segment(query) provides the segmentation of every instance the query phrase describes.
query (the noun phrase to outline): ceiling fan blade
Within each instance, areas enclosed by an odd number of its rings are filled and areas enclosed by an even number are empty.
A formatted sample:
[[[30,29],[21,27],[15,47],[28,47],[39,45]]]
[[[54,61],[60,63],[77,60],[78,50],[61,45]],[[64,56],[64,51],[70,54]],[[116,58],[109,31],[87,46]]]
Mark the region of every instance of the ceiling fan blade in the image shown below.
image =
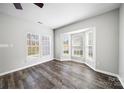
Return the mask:
[[[20,3],[13,3],[16,9],[18,9],[22,10],[23,9]]]
[[[42,3],[33,3],[36,5],[41,8],[45,5]]]

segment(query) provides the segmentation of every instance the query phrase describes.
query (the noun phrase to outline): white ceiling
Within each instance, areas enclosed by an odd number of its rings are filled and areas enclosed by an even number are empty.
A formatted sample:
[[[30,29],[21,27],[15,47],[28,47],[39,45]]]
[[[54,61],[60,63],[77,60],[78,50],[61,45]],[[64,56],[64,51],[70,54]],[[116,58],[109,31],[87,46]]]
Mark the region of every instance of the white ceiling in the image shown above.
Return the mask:
[[[117,8],[119,8],[120,4],[114,3],[97,3],[89,3],[91,4],[83,3],[45,3],[43,8],[40,8],[35,5],[30,3],[31,4],[22,4],[23,10],[19,10],[15,9],[15,8],[12,3],[8,4],[7,3],[5,4],[0,4],[0,12],[3,12],[10,15],[19,17],[30,20],[31,21],[35,22],[39,22],[39,21],[48,26],[52,28],[53,29],[58,28],[65,25],[69,24],[76,21],[85,19],[89,17],[95,16],[103,13],[114,9]]]

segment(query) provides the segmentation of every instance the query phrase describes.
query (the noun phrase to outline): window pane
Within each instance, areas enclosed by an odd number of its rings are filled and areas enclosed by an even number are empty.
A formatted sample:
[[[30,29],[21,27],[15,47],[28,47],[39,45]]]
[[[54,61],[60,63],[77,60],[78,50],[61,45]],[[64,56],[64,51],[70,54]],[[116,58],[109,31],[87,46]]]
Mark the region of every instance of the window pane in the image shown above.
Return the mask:
[[[93,45],[93,33],[91,31],[89,34],[89,38],[88,43],[89,45]]]
[[[27,44],[28,52],[28,56],[37,55],[39,54],[39,35],[34,34],[30,33],[28,33],[27,36]]]
[[[94,47],[90,46],[88,48],[89,51],[88,52],[89,57],[93,57],[93,48]]]
[[[65,54],[69,54],[69,39],[68,35],[64,35],[63,42],[63,53]]]
[[[79,33],[81,34],[73,34],[72,37],[72,56],[81,57],[83,56],[83,46],[84,48],[83,43],[83,33]]]
[[[43,56],[51,55],[50,54],[50,37],[48,36],[42,36],[42,51],[41,51]]]

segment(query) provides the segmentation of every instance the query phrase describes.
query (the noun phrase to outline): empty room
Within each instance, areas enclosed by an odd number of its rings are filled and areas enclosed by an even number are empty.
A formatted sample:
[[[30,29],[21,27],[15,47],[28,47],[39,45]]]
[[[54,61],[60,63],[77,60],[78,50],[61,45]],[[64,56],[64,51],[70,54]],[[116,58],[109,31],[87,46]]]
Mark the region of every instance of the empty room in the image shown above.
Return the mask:
[[[0,3],[0,89],[123,89],[124,87],[124,31],[124,3]]]

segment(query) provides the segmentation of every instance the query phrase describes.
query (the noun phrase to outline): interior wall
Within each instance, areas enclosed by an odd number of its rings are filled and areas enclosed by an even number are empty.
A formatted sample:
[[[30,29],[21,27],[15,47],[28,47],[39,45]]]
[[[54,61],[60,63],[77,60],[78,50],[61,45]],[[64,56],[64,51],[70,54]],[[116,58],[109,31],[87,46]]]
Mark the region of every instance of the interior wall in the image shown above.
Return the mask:
[[[53,30],[52,30],[48,27],[42,24],[34,23],[27,20],[25,20],[11,16],[1,13],[0,14],[0,44],[7,44],[10,46],[4,48],[0,47],[0,74],[3,73],[13,70],[21,68],[28,66],[33,65],[47,61],[53,59]],[[47,35],[51,36],[51,55],[31,61],[28,61],[27,63],[26,48],[26,37],[28,32],[35,33],[41,35]]]
[[[119,9],[116,9],[98,16],[93,17],[85,20],[83,20],[79,22],[74,23],[55,30],[55,57],[56,59],[60,59],[60,53],[61,47],[60,40],[61,42],[60,35],[63,33],[70,32],[76,30],[82,29],[90,27],[95,27],[96,29],[96,69],[97,69],[118,74],[118,70],[119,50],[119,42],[118,44],[119,38]]]
[[[120,11],[120,26],[119,39],[119,75],[124,83],[124,4],[121,4]]]

